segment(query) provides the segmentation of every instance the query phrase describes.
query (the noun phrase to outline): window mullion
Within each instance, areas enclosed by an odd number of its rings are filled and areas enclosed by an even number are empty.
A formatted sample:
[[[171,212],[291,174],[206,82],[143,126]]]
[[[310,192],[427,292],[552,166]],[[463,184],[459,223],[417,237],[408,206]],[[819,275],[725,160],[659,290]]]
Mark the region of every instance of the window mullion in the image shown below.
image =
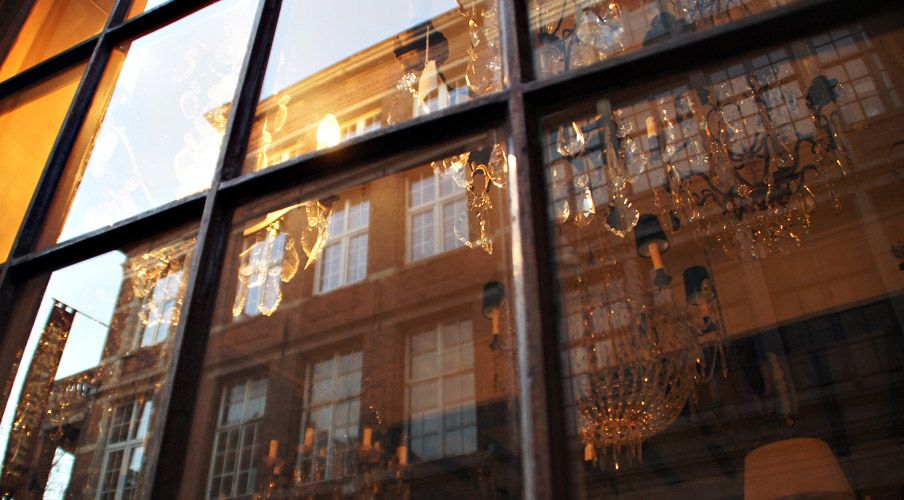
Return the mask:
[[[552,292],[552,277],[549,242],[547,234],[545,181],[536,112],[527,105],[521,88],[513,90],[509,105],[509,151],[517,161],[510,161],[508,178],[512,227],[512,254],[521,256],[513,262],[513,293],[517,356],[519,367],[519,412],[521,416],[521,450],[525,497],[532,499],[567,498],[567,467],[561,386],[558,362],[555,310]]]

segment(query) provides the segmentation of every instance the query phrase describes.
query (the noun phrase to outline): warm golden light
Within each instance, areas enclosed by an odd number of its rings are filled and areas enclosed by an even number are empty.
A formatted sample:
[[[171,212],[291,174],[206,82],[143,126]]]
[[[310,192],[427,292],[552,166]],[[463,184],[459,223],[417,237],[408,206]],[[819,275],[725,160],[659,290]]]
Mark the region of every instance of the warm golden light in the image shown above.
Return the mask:
[[[317,149],[321,149],[335,146],[339,143],[341,138],[339,124],[335,115],[331,114],[327,114],[321,121],[317,131]]]

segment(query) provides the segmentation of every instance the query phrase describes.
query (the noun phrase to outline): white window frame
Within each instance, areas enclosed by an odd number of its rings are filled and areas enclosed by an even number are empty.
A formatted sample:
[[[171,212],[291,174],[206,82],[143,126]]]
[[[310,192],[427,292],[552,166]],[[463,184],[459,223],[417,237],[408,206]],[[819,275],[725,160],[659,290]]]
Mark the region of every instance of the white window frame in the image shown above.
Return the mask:
[[[340,127],[340,143],[379,129],[382,127],[381,116],[381,109],[375,109],[343,123]]]
[[[336,210],[333,211],[328,224],[329,232],[315,270],[314,290],[315,294],[324,294],[351,284],[363,281],[368,273],[370,206],[370,200],[364,197],[357,203],[352,203],[350,198],[337,203],[342,205],[342,210],[344,214],[342,228],[337,228],[333,223]],[[361,235],[365,235],[366,243],[364,251],[364,274],[360,278],[350,279],[349,274],[350,254],[350,242]],[[327,249],[337,244],[340,248],[339,282],[336,286],[324,287],[324,275]],[[349,230],[349,216],[353,207],[359,207],[363,204],[367,204],[365,224],[353,230]]]
[[[210,500],[214,481],[228,476],[232,477],[229,494],[224,495],[221,482],[216,500],[234,498],[250,495],[255,492],[258,472],[256,461],[262,445],[261,434],[262,422],[266,413],[269,382],[268,378],[258,376],[225,385],[222,390],[208,473],[205,498]],[[215,471],[220,442],[223,437],[227,438],[232,431],[238,431],[237,448],[229,449],[228,441],[225,449],[223,463],[225,468],[226,458],[231,451],[235,453],[234,467],[229,471]],[[233,388],[243,385],[244,395],[242,402],[242,418],[234,422],[224,422],[229,404],[228,398]],[[251,387],[255,381],[260,381],[259,410],[257,414],[249,415],[248,403],[251,399]],[[238,491],[238,477],[245,472],[248,476],[245,491]],[[242,445],[245,441],[247,432],[252,432],[252,442],[250,450],[245,450]],[[248,468],[242,468],[243,460],[248,464]],[[251,455],[246,458],[243,451]]]
[[[167,338],[178,318],[180,313],[180,308],[178,302],[179,296],[183,285],[184,269],[179,269],[159,278],[156,283],[144,306],[144,311],[147,315],[147,320],[140,329],[141,333],[138,337],[136,348],[147,347],[161,342]],[[165,312],[170,304],[173,311],[167,321],[163,321]],[[157,292],[162,291],[162,296]]]
[[[355,475],[355,463],[357,459],[357,447],[361,423],[362,372],[363,352],[359,349],[340,351],[313,361],[307,365],[304,403],[300,426],[300,437],[296,483],[300,485],[345,478]],[[314,371],[316,365],[331,359],[333,363],[333,369],[330,377],[332,381],[333,395],[329,400],[318,404],[313,404]],[[337,439],[344,436],[336,436],[336,406],[347,403],[352,407],[356,401],[358,409],[357,413],[350,410],[348,426],[349,433],[343,437],[348,447],[344,452],[342,471],[336,471],[336,455],[343,452],[336,448]],[[309,422],[314,411],[330,407],[330,427],[326,429],[312,428],[312,442],[310,448],[305,445]],[[322,479],[316,477],[315,458],[319,434],[326,431],[327,450],[322,458],[324,467]],[[354,377],[357,373],[357,390],[337,397],[336,391],[339,377],[348,375]],[[340,373],[340,360],[348,355],[351,365],[350,371]],[[309,477],[305,478],[303,470],[305,466],[309,467]],[[358,357],[357,368],[354,367],[354,356]]]
[[[263,245],[265,258],[263,266],[255,270],[245,283],[239,279],[236,289],[236,301],[240,300],[241,294],[245,293],[245,301],[240,315],[234,317],[235,322],[244,317],[254,317],[262,314],[262,308],[265,304],[268,278],[272,269],[279,267],[280,272],[277,276],[277,289],[275,293],[279,294],[282,283],[281,276],[281,269],[284,261],[288,235],[280,231],[273,239],[266,236],[261,240],[249,245],[250,239],[246,241],[239,265],[240,267],[247,262],[255,248],[259,245]],[[263,280],[259,286],[260,292],[255,301],[249,300],[249,290],[258,286],[252,286],[256,279]],[[274,250],[282,247],[283,252],[282,258],[277,261],[272,258]]]
[[[409,455],[423,461],[435,460],[474,453],[478,448],[478,435],[479,427],[476,415],[477,386],[473,323],[470,319],[453,322],[443,322],[430,329],[421,330],[409,335],[406,341],[404,408],[406,432],[408,436]],[[413,361],[412,344],[414,336],[435,331],[436,339],[436,373],[432,376],[426,376],[417,378],[413,376]],[[459,369],[446,373],[444,346],[444,336],[452,325],[458,326],[460,334],[462,325],[467,325],[471,333],[469,341],[459,342],[454,346],[459,350],[459,354],[465,350],[469,350],[471,362],[469,367],[463,367],[463,362],[459,358]],[[438,456],[423,457],[418,454],[417,439],[437,433],[422,430],[421,434],[415,434],[413,419],[425,417],[440,419],[439,437],[440,441],[440,452]],[[437,412],[431,417],[428,412],[422,412],[416,415],[412,412],[413,392],[414,386],[437,383],[440,389],[436,391],[438,399]],[[471,398],[461,398],[457,401],[449,402],[444,390],[444,385],[447,380],[470,374],[474,383]],[[462,431],[460,453],[454,453],[446,447],[449,434],[457,431]],[[457,428],[447,428],[450,411],[461,411],[458,417],[460,421]],[[464,433],[467,428],[473,428],[473,443],[467,443]],[[466,409],[473,415],[473,423],[465,425],[463,418]]]
[[[451,221],[451,226],[446,228],[445,220],[443,214],[445,206],[458,202],[463,203],[465,212],[467,212],[467,190],[458,186],[453,179],[446,179],[428,170],[424,169],[414,176],[409,177],[406,186],[406,261],[411,262],[423,261],[450,251],[467,246],[455,236],[454,231],[455,220]],[[414,220],[416,216],[432,211],[433,221],[433,238],[434,246],[433,253],[416,257],[414,247]],[[433,199],[415,206],[412,200],[412,190],[414,183],[421,181],[428,177],[433,177]],[[455,188],[452,194],[442,195],[441,186],[443,181],[453,183]],[[447,248],[445,238],[447,228],[453,238],[453,245]]]
[[[144,443],[149,427],[153,405],[150,400],[146,401],[136,399],[117,405],[113,410],[107,429],[107,442],[104,454],[97,494],[97,500],[130,500],[134,495],[138,485],[137,480],[127,492],[127,481],[131,469],[130,465],[136,458],[140,461],[137,468],[139,475],[144,464]],[[113,425],[116,420],[127,409],[131,412],[128,422],[119,426],[125,425],[125,439],[113,441],[119,433],[114,433]],[[120,461],[114,472],[110,470],[110,462],[112,455],[121,453]],[[115,475],[115,486],[105,489],[105,481],[109,473]]]

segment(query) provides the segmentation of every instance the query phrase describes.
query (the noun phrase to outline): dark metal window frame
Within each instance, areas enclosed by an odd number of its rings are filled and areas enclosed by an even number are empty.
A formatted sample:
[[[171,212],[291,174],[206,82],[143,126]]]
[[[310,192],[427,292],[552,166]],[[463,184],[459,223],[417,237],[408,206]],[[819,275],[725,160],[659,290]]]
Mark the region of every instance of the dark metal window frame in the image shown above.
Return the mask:
[[[7,262],[0,266],[0,361],[11,360],[27,340],[28,332],[8,321],[19,306],[35,310],[35,292],[26,293],[26,285],[33,278],[177,226],[201,219],[180,323],[176,331],[173,348],[154,431],[157,437],[147,451],[146,472],[153,482],[140,499],[176,497],[183,469],[188,433],[198,391],[201,364],[229,234],[232,210],[241,203],[284,190],[288,186],[314,190],[336,174],[351,173],[375,161],[410,155],[413,150],[424,157],[447,143],[500,126],[507,132],[509,150],[518,160],[510,171],[513,253],[521,256],[513,264],[519,361],[521,374],[519,407],[524,498],[536,499],[567,498],[568,478],[552,277],[546,215],[546,198],[539,124],[541,116],[588,97],[672,73],[678,73],[765,46],[793,40],[883,12],[904,27],[904,5],[897,0],[803,0],[729,24],[682,36],[587,68],[538,81],[533,80],[527,0],[499,0],[506,87],[503,91],[436,113],[384,128],[327,151],[309,153],[253,174],[240,176],[282,0],[261,0],[210,189],[45,249],[36,246],[55,191],[115,46],[162,27],[210,4],[210,0],[175,0],[126,21],[131,0],[119,0],[101,33],[1,83],[0,98],[6,97],[86,60],[88,65],[47,162]]]

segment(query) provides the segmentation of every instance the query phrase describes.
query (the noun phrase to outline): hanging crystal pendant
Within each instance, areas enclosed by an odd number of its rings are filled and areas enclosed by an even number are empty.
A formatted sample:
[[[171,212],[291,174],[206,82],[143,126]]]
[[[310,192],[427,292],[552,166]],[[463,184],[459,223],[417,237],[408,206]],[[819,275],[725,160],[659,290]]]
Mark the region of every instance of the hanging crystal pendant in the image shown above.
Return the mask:
[[[557,141],[557,150],[562,156],[569,157],[577,157],[584,151],[585,145],[585,137],[581,128],[576,122],[572,122],[570,126],[564,125],[559,127]]]

